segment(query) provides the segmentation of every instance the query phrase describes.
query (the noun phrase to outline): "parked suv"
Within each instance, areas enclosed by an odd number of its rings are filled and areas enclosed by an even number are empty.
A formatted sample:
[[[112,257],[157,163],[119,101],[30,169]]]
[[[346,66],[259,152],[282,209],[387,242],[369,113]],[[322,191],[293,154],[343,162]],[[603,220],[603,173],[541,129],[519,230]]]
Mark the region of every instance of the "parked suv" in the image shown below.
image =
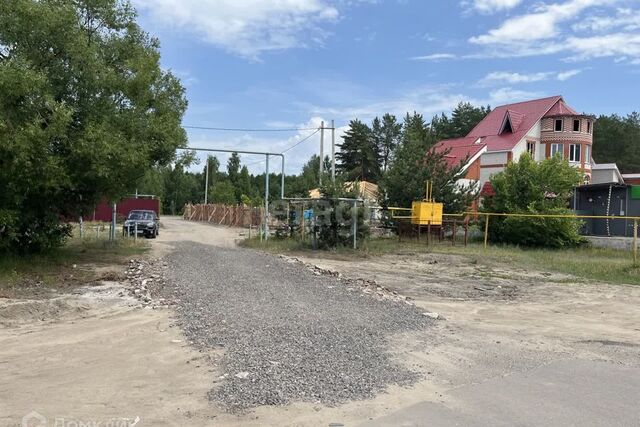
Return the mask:
[[[129,212],[123,226],[123,235],[132,235],[135,233],[141,234],[148,238],[154,238],[159,235],[159,218],[155,212],[151,210],[133,210]]]

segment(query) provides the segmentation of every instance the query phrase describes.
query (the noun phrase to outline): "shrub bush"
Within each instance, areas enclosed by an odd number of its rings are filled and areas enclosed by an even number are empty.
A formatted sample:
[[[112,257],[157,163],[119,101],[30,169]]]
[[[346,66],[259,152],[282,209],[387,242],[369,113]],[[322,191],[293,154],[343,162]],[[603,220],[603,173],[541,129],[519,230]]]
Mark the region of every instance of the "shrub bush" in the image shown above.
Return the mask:
[[[484,200],[482,211],[500,213],[529,214],[569,215],[574,213],[567,207],[574,188],[582,181],[582,174],[565,160],[555,157],[539,162],[534,161],[528,154],[524,154],[518,161],[510,163],[504,171],[493,176],[490,181],[496,194]],[[526,246],[541,246],[557,248],[577,246],[585,241],[579,234],[581,221],[570,218],[494,217],[489,221],[489,239],[494,242],[501,242]]]

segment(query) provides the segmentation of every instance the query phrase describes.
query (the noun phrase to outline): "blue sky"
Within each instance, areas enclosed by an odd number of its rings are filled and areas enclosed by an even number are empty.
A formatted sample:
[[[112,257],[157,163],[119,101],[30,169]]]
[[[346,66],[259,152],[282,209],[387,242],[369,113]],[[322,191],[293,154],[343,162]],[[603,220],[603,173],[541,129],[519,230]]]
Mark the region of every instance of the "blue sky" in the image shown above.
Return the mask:
[[[640,1],[636,0],[274,0],[134,0],[143,27],[162,42],[162,65],[180,77],[187,89],[189,108],[184,120],[185,125],[252,128],[317,127],[321,120],[335,120],[339,136],[350,119],[359,118],[366,121],[388,112],[401,116],[415,109],[429,119],[436,113],[449,112],[460,101],[493,106],[539,97],[561,94],[577,110],[593,114],[628,113],[638,109],[640,90]],[[283,133],[233,133],[188,130],[191,146],[280,152],[310,134],[306,131]],[[287,153],[287,173],[296,173],[311,154],[319,152],[318,134]],[[254,173],[264,169],[255,155],[242,157]],[[219,155],[223,164],[227,156]]]

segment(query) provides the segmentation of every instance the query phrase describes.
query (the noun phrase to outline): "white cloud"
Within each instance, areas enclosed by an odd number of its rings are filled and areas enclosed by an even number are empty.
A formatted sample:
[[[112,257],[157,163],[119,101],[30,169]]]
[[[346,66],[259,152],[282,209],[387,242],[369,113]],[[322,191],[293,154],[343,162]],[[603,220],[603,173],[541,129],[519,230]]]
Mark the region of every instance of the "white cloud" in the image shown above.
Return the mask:
[[[323,119],[326,127],[332,118],[336,120],[336,145],[341,144],[349,121],[356,118],[369,122],[375,117],[387,113],[395,114],[400,122],[407,112],[418,111],[428,121],[436,114],[443,112],[449,113],[461,102],[469,102],[475,105],[488,105],[495,106],[544,96],[544,93],[520,90],[507,87],[492,90],[482,96],[474,97],[455,90],[455,85],[438,85],[408,88],[404,92],[385,98],[360,98],[356,101],[347,97],[340,106],[323,106],[300,104],[299,108],[306,108],[310,118],[303,123],[292,123],[285,121],[269,121],[267,125],[277,127],[318,128]],[[303,129],[292,134],[250,133],[243,134],[231,133],[214,133],[189,129],[189,145],[202,148],[215,148],[257,151],[282,152],[314,132]],[[285,170],[287,174],[299,173],[312,154],[319,154],[320,134],[317,133],[286,153],[286,166]],[[256,155],[240,155],[243,164],[247,165],[252,173],[257,174],[263,173],[265,165],[264,156]],[[281,166],[279,158],[270,158],[270,171],[279,173]],[[325,155],[330,154],[331,144],[330,131],[326,131],[324,145]],[[224,170],[229,154],[216,154]],[[201,158],[205,159],[205,154],[201,154]],[[197,167],[201,169],[203,162]]]
[[[489,73],[480,82],[481,85],[487,86],[499,84],[516,84],[531,83],[550,80],[553,79],[560,81],[565,81],[577,75],[583,71],[579,69],[574,69],[561,72],[556,72],[552,71],[548,72],[540,72],[524,74],[524,73],[498,71]]]
[[[577,60],[581,60],[606,57],[633,57],[632,62],[640,58],[640,33],[616,33],[612,34],[589,37],[569,37],[566,41],[566,49],[574,53],[570,59]]]
[[[339,10],[328,0],[138,0],[134,0],[134,4],[157,25],[196,34],[205,41],[242,56],[256,58],[262,53],[267,51],[280,50],[320,43],[328,33],[321,26],[339,20]]]
[[[355,117],[368,122],[375,117],[387,113],[395,114],[400,120],[408,112],[416,111],[424,115],[426,120],[430,120],[433,115],[443,112],[450,112],[461,102],[469,102],[475,105],[497,105],[536,98],[545,95],[539,92],[526,91],[505,87],[490,91],[485,97],[472,97],[456,91],[453,85],[438,85],[419,88],[414,88],[396,96],[380,100],[362,100],[357,103],[344,106],[332,107],[309,106],[310,112],[314,114],[337,118],[339,122],[345,122]]]
[[[470,38],[470,42],[482,45],[491,45],[495,44],[506,45],[521,43],[526,43],[538,40],[552,39],[560,33],[559,24],[577,17],[581,12],[590,7],[612,3],[616,0],[570,0],[563,3],[545,4],[537,7],[535,12],[508,19],[498,28],[491,29],[488,33]]]
[[[549,72],[542,72],[526,74],[507,72],[491,72],[481,80],[481,84],[493,84],[497,83],[499,84],[506,83],[510,84],[527,83],[537,82],[547,80],[555,73]]]
[[[432,54],[421,56],[416,56],[409,59],[415,60],[422,61],[437,61],[451,59],[455,59],[456,55],[455,54],[447,53],[434,53],[436,54]]]
[[[640,58],[640,11],[627,8],[615,8],[611,7],[626,0],[567,0],[562,3],[543,4],[538,6],[530,13],[508,19],[499,26],[485,33],[468,39],[473,44],[484,47],[484,51],[462,56],[466,58],[519,57],[561,54],[564,61],[582,61],[597,58],[612,57],[619,62],[637,63]],[[576,74],[566,74],[560,77],[569,78]]]
[[[573,69],[575,70],[570,70],[558,73],[556,77],[558,81],[565,81],[581,73],[583,71],[578,69]]]
[[[212,134],[204,131],[190,130],[189,135],[189,145],[194,147],[223,149],[279,153],[291,147],[315,132],[311,130],[300,130],[289,136],[284,137],[280,134],[276,136],[264,133],[228,134]],[[303,166],[313,154],[319,154],[320,140],[320,133],[318,132],[285,154],[285,174],[296,174],[300,172]],[[265,167],[265,156],[259,155],[240,154],[242,165],[247,165],[251,173],[256,174],[264,173]],[[320,116],[312,116],[308,121],[290,126],[304,129],[320,127],[320,123],[324,120],[326,128],[331,121]],[[281,161],[279,157],[270,157],[270,172],[278,174],[281,170]],[[331,131],[325,130],[324,155],[331,155]],[[211,153],[219,159],[221,166],[221,171],[225,169],[229,154],[223,153]],[[336,126],[336,144],[341,144],[343,135],[347,128],[346,126]],[[208,153],[200,152],[199,157],[204,159]],[[202,160],[196,169],[201,168],[203,164]]]
[[[463,6],[471,8],[476,10],[482,13],[494,13],[499,11],[512,9],[520,4],[523,0],[468,0],[462,2]]]
[[[610,30],[615,28],[625,31],[632,31],[640,29],[640,11],[634,10],[627,8],[618,8],[614,16],[601,14],[596,16],[590,16],[572,26],[573,30],[577,32],[586,31],[594,33]]]

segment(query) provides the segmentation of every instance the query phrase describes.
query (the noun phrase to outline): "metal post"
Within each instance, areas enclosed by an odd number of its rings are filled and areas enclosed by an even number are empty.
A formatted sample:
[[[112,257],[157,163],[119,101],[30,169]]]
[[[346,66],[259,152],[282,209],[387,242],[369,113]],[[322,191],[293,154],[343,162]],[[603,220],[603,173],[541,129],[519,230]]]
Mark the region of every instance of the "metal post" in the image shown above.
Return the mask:
[[[485,215],[485,221],[484,240],[484,246],[485,250],[487,248],[488,236],[488,229],[490,216],[489,215]]]
[[[264,237],[266,241],[268,238],[268,229],[269,195],[269,156],[267,153],[266,157],[265,180],[265,202],[264,225]]]
[[[456,232],[457,220],[454,219],[453,223],[452,238],[452,246],[455,246],[456,240]]]
[[[207,205],[208,199],[208,190],[209,170],[209,156],[207,155],[206,165],[205,178],[205,189],[204,204]]]
[[[284,189],[285,187],[285,158],[283,154],[282,159],[281,179],[281,199],[284,199],[285,197]]]
[[[115,241],[116,237],[116,224],[117,220],[116,207],[116,203],[113,203],[112,210],[112,228],[111,232],[110,241]]]
[[[319,177],[319,184],[321,187],[322,183],[322,177],[324,169],[323,167],[324,147],[324,121],[321,121],[320,146],[320,156]]]
[[[83,218],[81,215],[79,218],[79,230],[80,238],[83,239],[84,235],[84,227]]]
[[[331,120],[331,130],[332,150],[332,166],[331,164],[332,170],[331,168],[332,181],[335,185],[335,125],[334,120]]]
[[[357,249],[357,201],[353,201],[352,219],[352,223],[353,243],[353,250]]]
[[[633,233],[633,251],[634,263],[638,262],[637,261],[637,240],[638,236],[637,232],[638,228],[638,220],[634,218]]]
[[[302,202],[301,213],[301,217],[300,221],[301,225],[301,239],[304,243],[305,231],[305,207],[304,202]]]
[[[139,223],[135,222],[134,227],[134,242],[137,242],[138,228],[138,224]]]

